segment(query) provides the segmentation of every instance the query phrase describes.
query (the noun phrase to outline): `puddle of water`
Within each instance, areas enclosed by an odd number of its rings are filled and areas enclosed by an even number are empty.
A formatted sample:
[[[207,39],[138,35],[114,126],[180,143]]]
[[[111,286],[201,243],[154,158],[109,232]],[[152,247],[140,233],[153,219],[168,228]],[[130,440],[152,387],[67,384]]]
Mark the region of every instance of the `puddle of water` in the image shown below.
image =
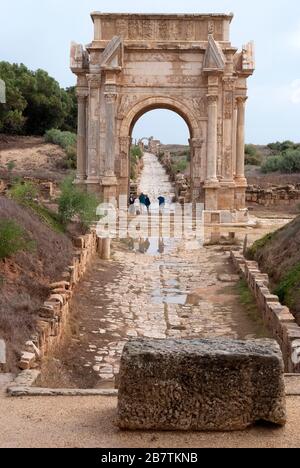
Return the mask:
[[[167,304],[180,305],[184,305],[186,304],[187,296],[188,295],[179,293],[175,295],[170,295],[163,293],[165,292],[160,292],[158,296],[154,295],[153,298],[153,304]]]
[[[129,250],[134,252],[148,255],[153,256],[165,254],[171,252],[175,245],[175,240],[170,238],[166,239],[167,238],[150,238],[144,239],[142,238],[138,239],[134,239],[130,238],[128,244]]]

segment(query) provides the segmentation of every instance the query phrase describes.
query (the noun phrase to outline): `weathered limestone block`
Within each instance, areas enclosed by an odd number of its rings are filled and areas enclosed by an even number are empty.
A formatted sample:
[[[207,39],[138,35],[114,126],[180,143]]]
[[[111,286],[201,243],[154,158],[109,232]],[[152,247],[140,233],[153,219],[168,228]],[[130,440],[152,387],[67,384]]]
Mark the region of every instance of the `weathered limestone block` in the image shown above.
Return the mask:
[[[35,364],[36,360],[36,354],[29,352],[26,351],[22,352],[21,359],[19,363],[19,368],[25,370],[31,369]]]
[[[261,420],[284,426],[286,419],[285,392],[283,371],[284,365],[278,344],[272,340],[251,340],[246,342],[226,340],[140,340],[131,341],[125,346],[121,361],[118,409],[118,425],[120,429],[139,430],[161,430],[214,431],[241,430]]]

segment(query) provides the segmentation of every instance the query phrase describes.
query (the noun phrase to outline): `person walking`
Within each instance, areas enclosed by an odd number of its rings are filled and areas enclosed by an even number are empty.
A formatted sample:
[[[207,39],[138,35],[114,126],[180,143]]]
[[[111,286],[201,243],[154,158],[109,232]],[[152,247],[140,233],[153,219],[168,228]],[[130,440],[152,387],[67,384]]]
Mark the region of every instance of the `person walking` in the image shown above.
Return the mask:
[[[148,214],[150,210],[151,203],[150,199],[148,195],[146,195],[145,200],[145,204],[146,206]]]
[[[131,194],[129,198],[129,214],[134,215],[135,213],[135,204],[136,198]]]
[[[158,198],[159,204],[159,212],[162,214],[164,212],[165,206],[165,198],[163,196],[159,196]]]
[[[141,214],[145,213],[146,206],[145,201],[146,201],[146,197],[142,192],[141,195],[139,197],[140,206],[140,210]]]

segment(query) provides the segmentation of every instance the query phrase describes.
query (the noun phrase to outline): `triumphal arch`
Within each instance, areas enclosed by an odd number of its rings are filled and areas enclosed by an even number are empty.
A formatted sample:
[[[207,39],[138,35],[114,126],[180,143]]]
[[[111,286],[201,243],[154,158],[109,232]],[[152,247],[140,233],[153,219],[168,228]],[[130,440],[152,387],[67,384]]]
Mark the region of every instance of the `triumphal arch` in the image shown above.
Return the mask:
[[[179,114],[185,121],[190,131],[192,199],[205,201],[205,209],[211,212],[212,220],[219,216],[220,222],[240,222],[246,219],[245,201],[244,148],[245,105],[247,98],[247,79],[254,71],[253,44],[249,43],[239,51],[230,43],[230,25],[234,15],[218,14],[107,14],[96,12],[91,14],[94,25],[94,40],[85,47],[72,42],[71,49],[71,69],[77,76],[78,116],[78,150],[77,183],[86,185],[89,190],[101,192],[105,198],[128,193],[129,180],[129,152],[133,127],[139,118],[147,111],[160,108],[169,109]]]

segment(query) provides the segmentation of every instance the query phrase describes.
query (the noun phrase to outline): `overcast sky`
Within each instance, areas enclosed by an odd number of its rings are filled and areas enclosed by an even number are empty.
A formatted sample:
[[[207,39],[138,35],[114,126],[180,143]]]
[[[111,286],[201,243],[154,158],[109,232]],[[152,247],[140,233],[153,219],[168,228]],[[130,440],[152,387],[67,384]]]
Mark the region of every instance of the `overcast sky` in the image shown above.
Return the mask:
[[[250,40],[254,40],[256,47],[256,71],[254,76],[249,79],[249,98],[247,110],[247,125],[246,136],[247,142],[260,143],[289,139],[300,142],[300,0],[251,0],[247,1],[235,0],[115,0],[104,1],[96,0],[0,0],[0,59],[12,62],[22,62],[31,69],[44,68],[64,86],[75,85],[75,78],[69,70],[69,47],[71,40],[85,44],[92,40],[93,25],[89,15],[90,11],[117,12],[164,12],[187,13],[234,12],[235,16],[232,23],[231,38],[233,45],[240,47]],[[176,114],[161,110],[146,114],[136,125],[134,136],[152,135],[166,143],[186,143],[188,134],[185,123]]]

